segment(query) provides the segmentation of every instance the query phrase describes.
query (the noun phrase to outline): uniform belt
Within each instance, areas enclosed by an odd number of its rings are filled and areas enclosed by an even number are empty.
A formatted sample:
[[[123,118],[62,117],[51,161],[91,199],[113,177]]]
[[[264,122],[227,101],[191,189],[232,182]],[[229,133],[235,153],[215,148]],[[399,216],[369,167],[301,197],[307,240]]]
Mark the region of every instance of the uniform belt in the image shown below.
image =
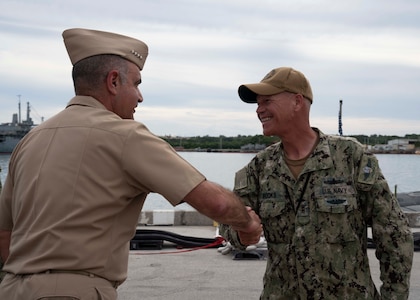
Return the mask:
[[[95,277],[97,278],[101,278],[110,282],[112,286],[116,289],[120,284],[120,282],[118,281],[111,281],[101,276],[99,276],[95,274],[84,271],[74,270],[48,270],[42,273],[47,274],[54,274],[54,273],[58,274],[62,273],[61,274],[67,273],[68,274],[74,274],[86,276],[93,278]]]

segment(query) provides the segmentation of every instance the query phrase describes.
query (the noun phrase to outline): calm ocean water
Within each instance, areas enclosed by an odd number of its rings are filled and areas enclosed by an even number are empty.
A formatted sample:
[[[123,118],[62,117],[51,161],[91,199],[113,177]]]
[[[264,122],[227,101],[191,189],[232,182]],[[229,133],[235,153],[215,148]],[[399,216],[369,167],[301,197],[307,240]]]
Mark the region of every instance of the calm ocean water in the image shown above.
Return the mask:
[[[235,172],[247,164],[253,158],[255,154],[249,153],[218,153],[196,152],[178,152],[181,156],[192,164],[210,180],[218,183],[225,187],[232,189],[234,185],[234,176]],[[405,192],[420,191],[420,155],[377,154],[377,156],[382,170],[387,180],[392,191],[397,187],[397,193]],[[182,204],[174,208],[161,196],[157,194],[150,194],[145,203],[143,210],[165,210],[169,209],[184,210],[193,210],[188,204]],[[0,177],[3,184],[7,173],[10,154],[0,154],[0,166],[2,170]]]

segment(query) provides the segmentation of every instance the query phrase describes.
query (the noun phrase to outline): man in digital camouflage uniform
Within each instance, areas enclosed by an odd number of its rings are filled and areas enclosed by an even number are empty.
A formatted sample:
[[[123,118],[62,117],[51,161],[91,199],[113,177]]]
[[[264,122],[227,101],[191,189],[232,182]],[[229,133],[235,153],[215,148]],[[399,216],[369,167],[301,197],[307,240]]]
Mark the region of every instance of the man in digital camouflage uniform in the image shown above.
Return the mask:
[[[413,255],[413,240],[408,223],[388,185],[379,167],[375,156],[365,151],[364,147],[354,139],[343,137],[326,135],[316,128],[310,128],[309,113],[313,98],[310,84],[302,73],[291,68],[282,67],[270,71],[260,83],[240,85],[238,92],[240,97],[246,103],[257,103],[257,114],[262,124],[264,135],[278,136],[282,141],[270,146],[256,155],[247,166],[236,173],[235,191],[247,205],[251,206],[261,218],[268,247],[268,257],[261,299],[408,299],[409,281]],[[373,239],[376,245],[376,256],[379,260],[382,284],[379,294],[371,278],[367,253],[367,236],[368,226],[372,228]],[[239,249],[244,249],[234,232],[227,225],[221,225],[221,234]]]

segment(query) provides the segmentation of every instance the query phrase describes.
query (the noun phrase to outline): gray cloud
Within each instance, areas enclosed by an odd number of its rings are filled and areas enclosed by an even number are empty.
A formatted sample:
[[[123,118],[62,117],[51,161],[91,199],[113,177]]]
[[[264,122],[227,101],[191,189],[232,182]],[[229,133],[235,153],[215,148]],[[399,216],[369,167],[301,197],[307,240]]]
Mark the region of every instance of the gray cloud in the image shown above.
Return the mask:
[[[82,27],[117,32],[142,39],[149,45],[150,55],[142,73],[143,82],[140,88],[146,100],[137,108],[136,119],[143,122],[156,134],[191,135],[242,135],[262,133],[255,115],[255,106],[242,103],[237,96],[237,87],[243,83],[259,81],[270,69],[281,66],[292,66],[304,72],[311,82],[315,97],[312,113],[312,123],[328,133],[337,133],[338,100],[343,99],[343,123],[346,134],[393,134],[420,133],[419,100],[420,57],[417,52],[420,47],[420,2],[413,0],[394,1],[384,0],[342,2],[330,0],[313,1],[301,0],[297,1],[205,0],[200,1],[134,0],[116,2],[106,1],[17,1],[5,0],[0,3],[0,104],[0,122],[8,122],[17,108],[17,95],[22,94],[22,107],[29,100],[36,112],[47,118],[61,110],[72,96],[71,65],[62,42],[61,33],[65,28]]]

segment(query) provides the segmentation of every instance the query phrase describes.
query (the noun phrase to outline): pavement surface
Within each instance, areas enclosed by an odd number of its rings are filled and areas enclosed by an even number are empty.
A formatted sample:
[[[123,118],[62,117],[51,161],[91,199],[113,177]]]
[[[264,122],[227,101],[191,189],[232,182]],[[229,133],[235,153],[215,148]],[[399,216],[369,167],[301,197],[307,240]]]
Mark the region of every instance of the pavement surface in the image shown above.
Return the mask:
[[[158,299],[187,300],[227,299],[231,300],[258,299],[262,288],[262,279],[266,264],[266,260],[233,260],[233,254],[222,255],[214,248],[194,250],[186,248],[177,250],[175,243],[165,242],[162,249],[136,250],[130,252],[128,274],[128,279],[118,288],[119,300]],[[141,228],[167,231],[186,236],[205,238],[215,238],[216,228],[212,226],[146,226]],[[410,295],[409,300],[420,300],[420,252],[414,252],[414,259],[411,277]],[[378,287],[381,283],[379,276],[379,264],[374,255],[374,250],[369,248],[368,252],[373,280]],[[420,228],[412,228],[413,232],[420,232]]]

